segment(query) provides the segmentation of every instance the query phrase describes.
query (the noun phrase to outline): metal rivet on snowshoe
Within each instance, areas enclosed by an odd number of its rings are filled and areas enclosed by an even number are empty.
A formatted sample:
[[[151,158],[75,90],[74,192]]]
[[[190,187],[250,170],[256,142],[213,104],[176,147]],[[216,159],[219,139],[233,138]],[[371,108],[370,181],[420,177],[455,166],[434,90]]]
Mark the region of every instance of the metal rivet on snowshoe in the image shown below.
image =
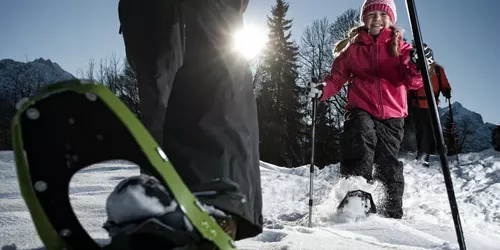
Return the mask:
[[[78,160],[78,155],[76,155],[66,154],[65,156],[66,160],[66,164],[68,168],[71,168],[73,162],[77,162]]]
[[[69,237],[71,234],[71,230],[67,229],[62,229],[60,233],[61,236],[65,237]]]
[[[15,104],[16,111],[17,110],[21,109],[24,104],[30,99],[26,97],[22,98]]]
[[[47,183],[43,181],[38,181],[34,183],[35,190],[36,190],[40,192],[44,192],[47,188]]]
[[[35,108],[29,108],[26,112],[27,117],[32,120],[34,120],[38,119],[40,115],[39,111]]]
[[[97,95],[96,95],[92,93],[87,93],[84,95],[88,98],[87,99],[93,102],[97,100]]]
[[[169,161],[166,155],[163,150],[159,147],[156,148],[158,153],[163,160],[165,161]]]
[[[195,200],[195,204],[201,211],[206,212],[207,212],[207,211],[203,205],[197,200]]]

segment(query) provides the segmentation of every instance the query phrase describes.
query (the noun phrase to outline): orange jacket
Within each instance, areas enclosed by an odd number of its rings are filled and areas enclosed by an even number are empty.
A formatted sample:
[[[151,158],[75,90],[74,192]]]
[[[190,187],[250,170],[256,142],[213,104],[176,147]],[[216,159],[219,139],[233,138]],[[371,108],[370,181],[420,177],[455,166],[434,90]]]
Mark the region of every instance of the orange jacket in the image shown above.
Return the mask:
[[[429,72],[432,85],[436,99],[438,104],[438,99],[440,92],[443,93],[447,91],[451,91],[451,87],[447,78],[445,71],[442,67],[438,65],[434,65],[434,70]],[[420,89],[414,91],[412,90],[409,91],[409,97],[411,101],[411,106],[419,108],[428,108],[429,106],[426,98],[425,88],[421,87]],[[439,80],[435,70],[440,70],[441,80],[441,86],[439,86]]]

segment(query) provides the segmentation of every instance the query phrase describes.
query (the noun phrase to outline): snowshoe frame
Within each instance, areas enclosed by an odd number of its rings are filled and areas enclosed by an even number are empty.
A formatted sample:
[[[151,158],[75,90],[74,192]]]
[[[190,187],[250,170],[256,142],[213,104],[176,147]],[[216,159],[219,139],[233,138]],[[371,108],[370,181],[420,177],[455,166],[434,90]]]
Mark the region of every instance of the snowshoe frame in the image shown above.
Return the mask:
[[[111,160],[128,160],[154,174],[168,189],[181,207],[186,216],[204,239],[211,242],[220,249],[236,249],[235,243],[203,209],[196,198],[189,190],[156,142],[135,115],[105,86],[95,82],[80,80],[70,80],[52,84],[39,91],[36,95],[22,103],[12,121],[12,140],[18,179],[22,196],[30,212],[33,222],[41,240],[47,249],[103,249],[89,236],[76,217],[69,200],[69,186],[72,176],[78,171],[91,165]],[[102,127],[103,122],[108,124]]]

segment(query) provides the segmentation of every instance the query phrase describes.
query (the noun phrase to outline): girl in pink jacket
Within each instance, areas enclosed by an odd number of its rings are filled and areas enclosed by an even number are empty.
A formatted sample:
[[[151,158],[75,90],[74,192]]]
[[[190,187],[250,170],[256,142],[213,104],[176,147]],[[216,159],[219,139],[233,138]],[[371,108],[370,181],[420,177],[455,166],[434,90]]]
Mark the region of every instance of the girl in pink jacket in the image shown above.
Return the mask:
[[[309,96],[321,100],[325,100],[338,93],[346,82],[348,87],[344,131],[340,138],[341,164],[341,174],[346,177],[353,176],[362,176],[370,182],[378,180],[385,185],[387,191],[385,205],[380,211],[387,217],[400,219],[403,215],[402,204],[402,198],[404,190],[403,166],[397,156],[404,132],[404,119],[407,115],[407,89],[416,90],[424,85],[416,64],[409,58],[416,54],[411,45],[402,39],[402,31],[394,26],[397,19],[396,8],[393,0],[366,0],[361,10],[361,17],[363,25],[352,30],[347,39],[338,43],[334,50],[338,55],[332,66],[331,73],[323,79],[323,83],[316,85],[312,84]],[[373,166],[376,171],[372,174]]]

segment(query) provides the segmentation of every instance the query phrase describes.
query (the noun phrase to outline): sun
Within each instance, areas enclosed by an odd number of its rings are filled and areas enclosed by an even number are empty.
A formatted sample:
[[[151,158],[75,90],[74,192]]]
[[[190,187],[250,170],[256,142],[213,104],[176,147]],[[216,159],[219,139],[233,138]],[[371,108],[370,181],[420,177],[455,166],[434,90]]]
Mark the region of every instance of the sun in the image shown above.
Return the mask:
[[[267,41],[267,36],[265,32],[261,29],[259,29],[254,26],[245,25],[241,30],[237,31],[234,35],[234,46],[233,48],[243,54],[247,60],[251,60],[258,56],[261,51],[265,45]]]

